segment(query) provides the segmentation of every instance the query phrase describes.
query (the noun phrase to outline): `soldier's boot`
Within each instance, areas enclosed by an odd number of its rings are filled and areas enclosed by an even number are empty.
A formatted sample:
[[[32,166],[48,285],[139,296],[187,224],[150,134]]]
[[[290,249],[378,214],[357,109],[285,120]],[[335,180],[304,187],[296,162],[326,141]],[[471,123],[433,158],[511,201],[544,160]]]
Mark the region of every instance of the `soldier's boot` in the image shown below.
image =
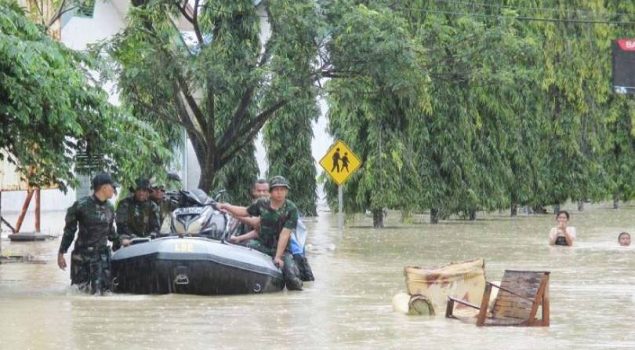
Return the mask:
[[[285,285],[288,290],[296,290],[301,291],[303,286],[302,278],[301,280],[300,276],[300,272],[291,254],[287,252],[283,255],[283,259],[284,265],[282,269],[283,271],[283,277]]]
[[[314,281],[315,279],[311,268],[305,255],[301,254],[294,254],[293,257],[296,264],[300,272],[300,276],[303,282],[304,281]]]

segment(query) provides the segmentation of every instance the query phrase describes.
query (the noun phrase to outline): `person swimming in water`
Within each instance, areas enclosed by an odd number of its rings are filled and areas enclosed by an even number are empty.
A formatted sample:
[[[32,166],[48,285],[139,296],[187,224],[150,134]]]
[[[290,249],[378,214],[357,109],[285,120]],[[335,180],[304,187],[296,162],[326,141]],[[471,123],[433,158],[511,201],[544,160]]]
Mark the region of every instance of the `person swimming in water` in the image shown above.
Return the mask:
[[[627,232],[621,232],[618,236],[618,242],[620,245],[621,246],[630,246],[631,241],[631,237],[629,233]]]
[[[568,246],[572,246],[574,241],[576,238],[576,232],[575,227],[568,227],[567,224],[570,218],[570,216],[568,212],[564,210],[560,210],[556,216],[557,226],[552,228],[549,234],[549,245]]]

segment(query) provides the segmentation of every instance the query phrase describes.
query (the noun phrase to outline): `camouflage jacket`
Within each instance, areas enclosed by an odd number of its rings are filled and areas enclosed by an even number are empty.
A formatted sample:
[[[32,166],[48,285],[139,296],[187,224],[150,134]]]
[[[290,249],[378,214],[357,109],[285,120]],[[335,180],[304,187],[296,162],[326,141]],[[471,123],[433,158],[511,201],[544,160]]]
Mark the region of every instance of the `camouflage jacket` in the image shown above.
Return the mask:
[[[75,243],[75,250],[80,251],[91,247],[96,249],[107,247],[107,239],[115,242],[119,239],[114,228],[115,213],[113,205],[109,201],[102,202],[93,195],[79,199],[67,211],[65,219],[65,226],[63,235],[59,250],[60,253],[66,253],[74,239],[76,231],[78,231],[77,239]]]
[[[164,199],[159,201],[152,199],[151,199],[159,208],[159,222],[162,224],[166,217],[170,216],[171,213],[173,209],[172,206],[168,200]]]
[[[116,214],[117,233],[121,238],[142,237],[148,236],[153,232],[159,233],[160,229],[159,216],[160,218],[159,207],[153,201],[149,200],[143,202],[139,202],[134,199],[133,195],[122,200],[118,205]]]
[[[273,249],[276,248],[279,236],[283,228],[287,228],[292,231],[296,228],[298,219],[298,211],[296,205],[288,199],[279,209],[272,209],[270,199],[260,199],[246,209],[251,216],[257,216],[261,217],[259,235],[258,240],[262,242],[265,247]]]

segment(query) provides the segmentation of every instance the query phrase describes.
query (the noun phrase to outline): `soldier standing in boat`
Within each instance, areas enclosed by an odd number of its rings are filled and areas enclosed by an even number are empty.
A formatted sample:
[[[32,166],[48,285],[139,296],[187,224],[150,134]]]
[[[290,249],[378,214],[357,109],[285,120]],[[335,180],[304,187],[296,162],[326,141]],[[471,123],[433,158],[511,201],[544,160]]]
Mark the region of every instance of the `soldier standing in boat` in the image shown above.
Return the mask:
[[[281,176],[274,176],[269,182],[270,197],[259,199],[248,207],[235,206],[227,203],[220,203],[216,206],[219,210],[227,212],[236,217],[260,216],[260,226],[257,238],[250,241],[247,246],[260,251],[273,257],[274,264],[282,269],[285,284],[288,290],[302,290],[302,281],[300,277],[300,272],[289,250],[289,243],[292,231],[296,228],[298,219],[298,210],[295,204],[286,198],[290,187],[287,180]]]
[[[159,206],[149,199],[150,189],[150,181],[146,179],[138,179],[136,182],[136,187],[130,189],[133,194],[121,201],[118,205],[116,214],[117,234],[121,237],[123,246],[127,245],[123,240],[127,240],[138,237],[147,237],[159,233],[160,229],[159,216],[160,218],[160,211]]]
[[[110,263],[110,249],[107,245],[108,239],[114,243],[118,242],[118,237],[114,228],[115,214],[113,205],[108,201],[115,194],[115,185],[110,175],[106,173],[102,173],[95,176],[92,180],[92,186],[94,193],[78,200],[67,210],[64,231],[58,254],[58,266],[64,271],[67,266],[64,256],[74,239],[77,231],[77,237],[71,257],[71,265],[70,272],[72,285],[77,285],[81,290],[101,294],[111,289]]]

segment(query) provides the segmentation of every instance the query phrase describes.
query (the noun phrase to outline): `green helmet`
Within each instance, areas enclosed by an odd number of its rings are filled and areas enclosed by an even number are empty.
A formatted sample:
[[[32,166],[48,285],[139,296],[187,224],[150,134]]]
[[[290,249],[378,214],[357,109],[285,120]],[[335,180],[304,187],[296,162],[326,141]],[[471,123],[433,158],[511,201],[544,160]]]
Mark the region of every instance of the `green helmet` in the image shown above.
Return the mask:
[[[290,189],[287,179],[282,176],[278,175],[272,177],[269,181],[269,185],[271,190],[275,187],[285,187],[288,189]]]

